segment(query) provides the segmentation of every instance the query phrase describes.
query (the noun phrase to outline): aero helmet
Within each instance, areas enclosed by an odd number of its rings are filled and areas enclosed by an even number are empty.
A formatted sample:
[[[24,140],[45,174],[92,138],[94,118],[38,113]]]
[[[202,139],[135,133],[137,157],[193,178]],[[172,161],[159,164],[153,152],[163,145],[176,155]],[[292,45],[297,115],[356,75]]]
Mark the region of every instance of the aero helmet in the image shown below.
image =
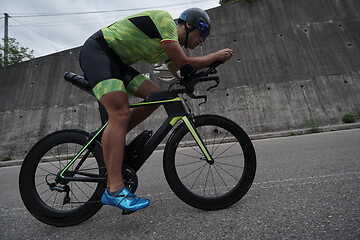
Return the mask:
[[[182,22],[189,23],[193,28],[191,29],[187,28],[186,24],[185,23],[186,35],[186,42],[185,49],[187,46],[187,42],[189,33],[195,29],[197,28],[200,30],[203,40],[205,41],[208,36],[209,36],[210,32],[211,23],[210,18],[207,13],[203,10],[199,8],[190,8],[181,13],[181,14],[179,18],[179,23],[184,23]]]

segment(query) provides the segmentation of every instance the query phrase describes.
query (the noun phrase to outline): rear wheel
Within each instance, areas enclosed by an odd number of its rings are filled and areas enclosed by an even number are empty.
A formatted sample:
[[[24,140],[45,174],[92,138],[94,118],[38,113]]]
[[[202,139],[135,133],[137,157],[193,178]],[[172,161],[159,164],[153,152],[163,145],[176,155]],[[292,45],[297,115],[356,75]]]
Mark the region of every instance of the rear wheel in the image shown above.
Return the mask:
[[[202,115],[195,118],[194,127],[200,136],[214,160],[214,164],[210,164],[206,161],[202,152],[185,124],[180,125],[174,132],[170,138],[165,148],[163,165],[166,178],[171,188],[178,197],[186,203],[194,207],[206,210],[213,210],[225,208],[239,201],[246,193],[249,189],[255,176],[256,166],[256,156],[252,143],[247,135],[240,126],[228,119],[217,115]]]
[[[106,186],[106,169],[104,165],[101,146],[95,141],[89,145],[65,173],[64,176],[71,177],[80,177],[90,180],[80,181],[69,181],[59,177],[61,171],[89,141],[89,137],[88,133],[76,130],[63,130],[49,135],[38,142],[30,151],[25,158],[20,171],[19,184],[21,197],[28,211],[39,220],[47,224],[61,227],[79,224],[94,215],[102,206],[100,199]],[[91,183],[90,178],[95,176],[104,180]]]

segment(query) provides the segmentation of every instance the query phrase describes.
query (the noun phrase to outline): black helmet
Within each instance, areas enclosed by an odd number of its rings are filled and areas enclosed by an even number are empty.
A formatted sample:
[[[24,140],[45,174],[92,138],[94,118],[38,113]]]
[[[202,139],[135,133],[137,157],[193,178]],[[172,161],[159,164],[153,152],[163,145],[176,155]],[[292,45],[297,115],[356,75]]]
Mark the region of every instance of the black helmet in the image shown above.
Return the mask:
[[[210,18],[207,13],[203,10],[199,8],[190,8],[181,13],[181,14],[179,18],[179,22],[184,22],[188,23],[192,26],[194,27],[191,31],[197,28],[199,28],[200,31],[203,39],[205,41],[208,36],[209,36],[211,24]]]

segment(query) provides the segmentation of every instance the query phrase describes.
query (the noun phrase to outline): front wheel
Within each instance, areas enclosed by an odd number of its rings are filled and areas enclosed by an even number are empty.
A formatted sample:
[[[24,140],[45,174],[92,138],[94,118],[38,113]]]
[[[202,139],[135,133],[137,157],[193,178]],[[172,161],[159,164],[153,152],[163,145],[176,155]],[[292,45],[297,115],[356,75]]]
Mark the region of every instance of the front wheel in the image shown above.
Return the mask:
[[[188,128],[185,124],[180,125],[173,133],[166,145],[164,156],[163,164],[165,175],[170,187],[180,199],[191,206],[201,209],[208,210],[214,210],[226,208],[240,200],[246,193],[249,189],[255,176],[256,166],[256,157],[254,148],[248,136],[242,128],[232,121],[226,118],[216,115],[202,115],[195,117],[194,126],[199,135],[203,141],[215,162],[213,164],[209,164],[195,141]]]

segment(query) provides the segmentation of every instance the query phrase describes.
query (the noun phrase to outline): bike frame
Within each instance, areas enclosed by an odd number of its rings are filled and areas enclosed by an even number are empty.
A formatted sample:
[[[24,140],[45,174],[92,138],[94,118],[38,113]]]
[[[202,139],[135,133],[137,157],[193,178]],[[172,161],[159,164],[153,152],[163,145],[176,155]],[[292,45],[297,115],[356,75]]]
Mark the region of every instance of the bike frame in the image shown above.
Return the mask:
[[[206,160],[209,164],[213,164],[214,161],[206,146],[196,130],[194,122],[192,117],[185,108],[185,104],[178,94],[170,90],[160,91],[152,93],[150,97],[143,102],[130,105],[130,108],[134,108],[155,105],[163,105],[168,116],[167,118],[153,136],[148,140],[143,149],[135,158],[127,161],[126,162],[136,173],[175,125],[181,120],[183,121],[189,130],[195,141],[203,153]],[[87,149],[92,143],[101,137],[102,133],[107,125],[107,121],[95,134],[89,141],[75,156],[58,175],[61,179],[69,181],[97,182],[106,180],[106,177],[100,176],[95,174],[79,172],[77,171],[83,163],[89,154],[89,152],[86,153],[72,172],[81,175],[88,176],[86,177],[74,177],[66,176],[66,173],[76,161]]]

